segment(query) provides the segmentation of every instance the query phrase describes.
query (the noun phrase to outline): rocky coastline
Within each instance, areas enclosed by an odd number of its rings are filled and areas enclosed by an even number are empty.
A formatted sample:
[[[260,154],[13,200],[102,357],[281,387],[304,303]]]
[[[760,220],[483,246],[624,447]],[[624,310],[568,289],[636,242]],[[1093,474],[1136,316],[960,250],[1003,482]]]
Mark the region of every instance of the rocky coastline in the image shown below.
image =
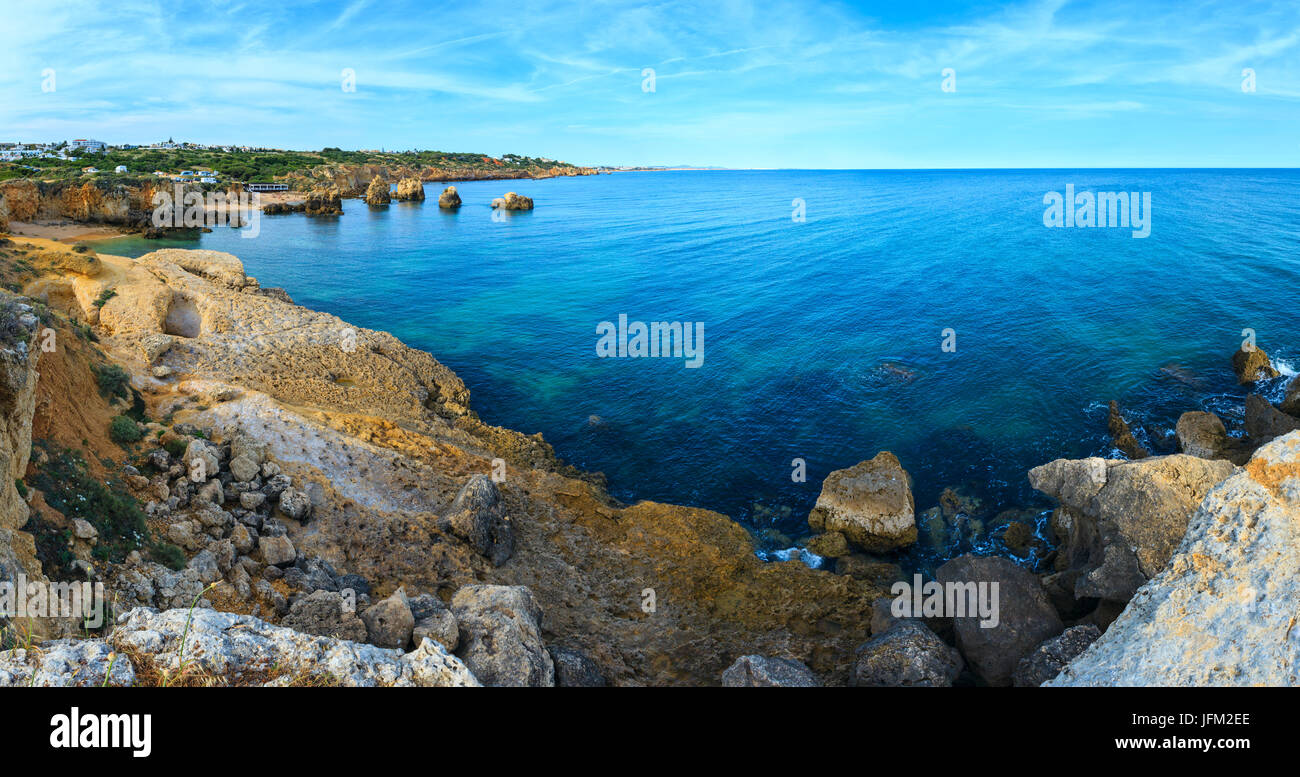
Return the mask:
[[[895,614],[902,572],[891,554],[932,535],[961,533],[990,518],[970,495],[947,490],[938,506],[917,512],[904,464],[887,451],[828,477],[809,519],[808,549],[835,562],[816,570],[799,561],[760,561],[749,533],[724,515],[696,508],[611,499],[600,476],[566,466],[543,439],[482,423],[460,378],[430,356],[393,338],[293,304],[286,290],[263,287],[228,253],[166,249],[133,259],[76,250],[48,241],[6,239],[0,247],[10,292],[0,302],[0,466],[0,581],[101,581],[110,593],[111,622],[90,637],[75,619],[39,617],[1,621],[0,685],[299,684],[380,685],[784,685],[1295,684],[1295,585],[1267,572],[1293,560],[1300,494],[1300,379],[1276,407],[1254,393],[1247,401],[1245,434],[1230,435],[1214,414],[1190,412],[1177,422],[1178,454],[1139,456],[1117,407],[1110,428],[1127,459],[1053,460],[1026,473],[1033,487],[1052,500],[1050,545],[1028,532],[1029,516],[997,516],[1005,543],[1037,552],[1038,571],[997,556],[959,555],[936,570],[935,585],[998,583],[1000,610],[995,628],[941,611]],[[1244,383],[1272,378],[1267,354],[1246,352],[1233,360]],[[75,513],[82,483],[129,524]],[[182,656],[177,634],[190,619],[193,653]]]

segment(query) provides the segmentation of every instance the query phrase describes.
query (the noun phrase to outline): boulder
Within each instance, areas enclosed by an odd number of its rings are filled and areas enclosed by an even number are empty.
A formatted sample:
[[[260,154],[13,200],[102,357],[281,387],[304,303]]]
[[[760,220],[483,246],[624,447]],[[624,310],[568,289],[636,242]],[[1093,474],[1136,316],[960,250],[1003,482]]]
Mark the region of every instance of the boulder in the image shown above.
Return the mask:
[[[1028,476],[1032,487],[1058,500],[1061,506],[1053,513],[1052,524],[1060,543],[1055,571],[1075,570],[1075,595],[1080,598],[1089,597],[1126,602],[1140,584],[1162,570],[1186,529],[1188,517],[1207,492],[1235,469],[1230,462],[1177,454],[1130,461],[1107,460],[1096,458],[1077,460],[1059,459],[1031,470]]]
[[[363,198],[366,203],[371,206],[385,206],[390,204],[391,198],[390,182],[385,178],[378,176],[372,179]]]
[[[470,477],[458,493],[442,523],[448,531],[464,540],[478,553],[488,558],[494,566],[500,566],[513,555],[515,539],[512,526],[505,512],[505,507],[496,484],[487,476],[479,474]]]
[[[453,596],[451,609],[459,625],[461,645],[456,652],[480,682],[488,686],[550,687],[555,685],[554,663],[542,642],[540,624],[542,617],[541,609],[530,589],[520,586],[469,585],[461,588]]]
[[[821,683],[811,671],[802,663],[791,659],[753,655],[747,655],[737,658],[722,674],[722,687],[820,687]]]
[[[1021,659],[1045,640],[1060,633],[1064,626],[1035,575],[1006,558],[965,555],[944,563],[936,572],[937,581],[946,588],[953,585],[997,584],[996,597],[998,609],[996,626],[982,625],[981,618],[973,614],[953,619],[958,646],[972,670],[991,686],[1009,686],[1015,668]]]
[[[824,482],[818,499],[808,518],[809,525],[815,531],[839,531],[850,542],[870,552],[883,552],[912,544],[917,538],[913,499],[908,482],[908,476],[895,456],[886,451],[851,468],[831,472]]]
[[[1182,452],[1189,455],[1207,459],[1223,458],[1220,454],[1230,447],[1231,441],[1220,418],[1212,412],[1190,411],[1182,414],[1176,423],[1175,432]]]
[[[837,558],[848,556],[851,551],[845,536],[839,532],[827,532],[815,536],[808,540],[805,546],[808,551],[816,555],[827,558]]]
[[[1245,400],[1245,430],[1252,442],[1261,445],[1281,436],[1300,429],[1300,419],[1285,413],[1275,408],[1265,399],[1257,394],[1251,394]]]
[[[258,546],[264,563],[271,566],[285,567],[293,563],[296,558],[296,551],[292,543],[287,536],[269,536],[263,535],[258,538]]]
[[[1244,384],[1277,377],[1280,373],[1273,367],[1269,358],[1263,349],[1256,346],[1248,350],[1241,348],[1232,355],[1232,366],[1240,384]]]
[[[331,185],[325,185],[313,189],[308,193],[304,203],[304,212],[308,215],[342,215],[343,211],[341,203],[341,193],[337,186]]]
[[[305,521],[310,516],[312,505],[310,498],[306,492],[297,490],[293,488],[285,488],[280,494],[278,503],[280,510],[288,517],[298,521]]]
[[[281,625],[301,632],[357,642],[366,642],[368,633],[366,625],[341,593],[323,590],[317,590],[294,601],[287,616],[282,620]]]
[[[448,186],[440,195],[438,201],[439,207],[443,209],[457,209],[461,206],[462,201],[454,186]]]
[[[1067,664],[1082,653],[1102,635],[1097,625],[1085,624],[1068,628],[1061,634],[1046,641],[1020,661],[1013,675],[1013,684],[1018,687],[1036,687],[1056,677]]]
[[[556,646],[548,648],[555,667],[556,687],[605,687],[607,683],[598,666],[579,650]]]
[[[141,353],[147,363],[153,362],[171,348],[175,340],[173,336],[160,333],[154,333],[141,338],[139,345]]]
[[[367,608],[360,616],[367,629],[367,641],[377,646],[391,648],[405,648],[410,641],[413,633],[414,619],[408,600],[403,589],[399,589],[387,598]]]
[[[889,687],[900,686],[943,687],[952,685],[962,670],[964,663],[958,651],[943,642],[928,627],[916,620],[897,620],[885,631],[859,647],[854,672],[854,684],[859,687]]]
[[[416,645],[424,638],[432,639],[453,652],[459,645],[459,630],[455,617],[441,600],[430,594],[421,594],[408,600],[414,621],[413,640]]]
[[[102,640],[61,639],[30,649],[19,648],[0,652],[0,687],[81,687],[134,686],[138,682],[133,665],[126,657],[115,653],[111,646]]]
[[[1296,605],[1300,600],[1300,576],[1287,572],[1300,568],[1300,436],[1299,432],[1280,437],[1257,450],[1247,465],[1213,487],[1192,514],[1184,536],[1164,570],[1144,585],[1103,635],[1046,685],[1053,686],[1300,686],[1300,661],[1296,661],[1300,634]]]

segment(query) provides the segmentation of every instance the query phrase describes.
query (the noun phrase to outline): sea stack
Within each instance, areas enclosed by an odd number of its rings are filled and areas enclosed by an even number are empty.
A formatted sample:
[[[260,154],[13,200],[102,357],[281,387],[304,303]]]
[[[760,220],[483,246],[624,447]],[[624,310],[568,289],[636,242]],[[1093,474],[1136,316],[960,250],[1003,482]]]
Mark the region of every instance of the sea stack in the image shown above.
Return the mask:
[[[531,198],[517,194],[513,192],[509,192],[502,198],[496,198],[492,200],[492,209],[517,210],[532,210],[534,206],[533,200]]]
[[[390,187],[389,182],[384,178],[377,176],[371,180],[364,197],[365,202],[372,206],[384,206],[389,204],[391,200]]]
[[[406,177],[399,180],[397,184],[394,199],[401,201],[423,201],[425,196],[422,182],[418,178],[410,177]]]
[[[338,188],[334,185],[318,186],[309,192],[304,203],[303,212],[309,215],[342,215],[341,194]]]
[[[438,202],[440,208],[453,210],[459,208],[462,203],[461,199],[454,186],[449,186],[440,194]]]

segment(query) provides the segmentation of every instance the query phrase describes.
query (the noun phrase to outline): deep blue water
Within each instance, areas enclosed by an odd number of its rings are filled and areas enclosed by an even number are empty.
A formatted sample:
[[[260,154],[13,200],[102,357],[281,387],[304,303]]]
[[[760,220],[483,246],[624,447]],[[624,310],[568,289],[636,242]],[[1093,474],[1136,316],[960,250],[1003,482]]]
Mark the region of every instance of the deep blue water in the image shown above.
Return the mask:
[[[943,487],[963,485],[997,506],[1041,504],[1025,480],[1026,469],[1059,456],[1113,455],[1106,434],[1105,402],[1116,398],[1153,448],[1183,410],[1208,408],[1239,422],[1241,398],[1228,362],[1248,326],[1277,363],[1300,357],[1300,209],[1297,171],[1085,170],[1081,171],[739,171],[635,173],[535,181],[457,183],[465,204],[457,214],[436,208],[437,185],[426,186],[429,201],[375,210],[350,199],[341,217],[266,216],[256,240],[222,228],[195,241],[116,240],[100,250],[134,256],[170,244],[230,251],[265,285],[284,286],[297,302],[400,337],[452,367],[471,388],[473,408],[488,422],[544,435],[571,464],[607,473],[613,494],[625,500],[654,499],[714,508],[758,530],[773,526],[797,538],[826,473],[891,449],[913,476],[918,511],[934,505]],[[596,326],[621,314],[632,320],[705,322],[704,365],[686,370],[681,359],[597,359]],[[1047,229],[1042,197],[1071,183],[1079,190],[1152,192],[1152,234],[1135,240],[1128,229]],[[493,221],[489,201],[510,189],[537,199],[537,210]],[[794,458],[807,460],[807,483],[790,480]],[[956,352],[941,350],[942,329],[956,330]],[[792,220],[794,198],[806,202],[806,222]]]

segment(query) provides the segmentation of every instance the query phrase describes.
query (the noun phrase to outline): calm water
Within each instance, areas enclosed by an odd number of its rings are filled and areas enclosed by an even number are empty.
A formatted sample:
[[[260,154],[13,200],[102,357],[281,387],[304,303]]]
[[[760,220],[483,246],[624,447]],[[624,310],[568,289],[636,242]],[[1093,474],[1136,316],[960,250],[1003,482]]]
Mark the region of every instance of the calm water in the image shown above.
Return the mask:
[[[529,433],[541,431],[568,462],[608,474],[613,493],[624,500],[654,499],[714,508],[756,529],[775,527],[797,538],[825,475],[889,449],[913,475],[918,511],[934,505],[943,487],[963,485],[1000,506],[1036,504],[1025,470],[1058,456],[1109,455],[1104,403],[1116,398],[1154,447],[1183,410],[1209,408],[1239,422],[1241,396],[1228,363],[1245,327],[1253,328],[1276,363],[1300,355],[1297,171],[1081,171],[792,171],[641,173],[541,181],[458,183],[465,205],[457,214],[436,208],[437,185],[427,185],[428,202],[373,210],[351,199],[340,218],[265,217],[257,240],[223,229],[189,242],[120,239],[101,249],[134,256],[170,244],[230,251],[265,285],[284,286],[296,301],[366,327],[390,331],[455,369],[472,391],[472,405],[486,421]],[[632,320],[705,322],[704,363],[686,370],[681,359],[597,359],[596,326],[623,313]],[[1129,229],[1046,229],[1042,197],[1071,183],[1079,190],[1152,192],[1151,236],[1134,240]],[[493,221],[489,201],[510,189],[536,198],[537,210]],[[794,458],[807,461],[807,483],[790,480]],[[956,330],[956,352],[940,349],[944,328]],[[806,202],[806,222],[791,220],[796,197]]]

